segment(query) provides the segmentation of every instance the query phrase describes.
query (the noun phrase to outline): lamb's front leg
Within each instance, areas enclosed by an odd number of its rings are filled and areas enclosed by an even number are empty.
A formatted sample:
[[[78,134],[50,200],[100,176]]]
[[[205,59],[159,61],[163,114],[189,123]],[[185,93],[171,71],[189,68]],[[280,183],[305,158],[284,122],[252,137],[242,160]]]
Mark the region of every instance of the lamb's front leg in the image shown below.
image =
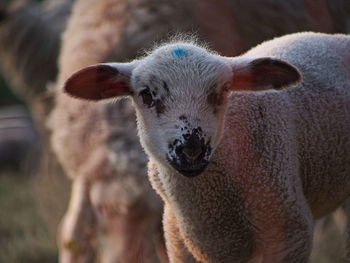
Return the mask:
[[[164,231],[165,233],[166,245],[170,262],[173,263],[199,263],[192,255],[185,246],[185,245],[181,237],[180,232],[178,226],[177,220],[169,204],[166,204],[164,208],[163,223]]]
[[[73,182],[70,201],[68,209],[61,222],[58,231],[59,263],[91,263],[95,262],[96,256],[96,220],[91,205],[89,197],[89,192],[90,188],[89,184],[84,177],[77,177]]]

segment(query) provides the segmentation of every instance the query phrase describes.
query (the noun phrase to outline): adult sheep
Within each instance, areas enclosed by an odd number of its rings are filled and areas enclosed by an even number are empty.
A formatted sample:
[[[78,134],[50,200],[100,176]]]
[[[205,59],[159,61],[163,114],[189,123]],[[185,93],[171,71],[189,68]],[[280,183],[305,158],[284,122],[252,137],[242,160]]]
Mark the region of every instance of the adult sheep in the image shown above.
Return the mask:
[[[329,35],[317,33],[297,33],[263,43],[240,57],[222,57],[192,43],[177,43],[161,46],[144,58],[128,63],[97,64],[83,69],[72,75],[65,84],[65,91],[75,97],[91,100],[98,100],[123,96],[131,97],[137,113],[139,135],[143,146],[151,161],[149,174],[152,184],[165,203],[164,226],[170,262],[307,262],[311,251],[314,221],[334,210],[350,194],[350,55],[350,37],[345,35]]]

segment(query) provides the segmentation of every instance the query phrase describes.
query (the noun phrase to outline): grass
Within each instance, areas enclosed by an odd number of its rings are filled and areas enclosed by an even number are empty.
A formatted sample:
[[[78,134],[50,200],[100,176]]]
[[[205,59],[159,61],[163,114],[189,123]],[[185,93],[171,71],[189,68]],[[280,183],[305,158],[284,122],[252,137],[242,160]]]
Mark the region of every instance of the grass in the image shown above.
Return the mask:
[[[32,186],[32,179],[29,177],[18,176],[17,174],[11,173],[10,174],[0,175],[0,262],[7,263],[50,263],[57,262],[57,251],[54,238],[43,218],[40,214],[36,199],[35,193]]]
[[[68,196],[69,187],[66,178],[59,173],[55,175],[48,173],[34,177],[22,176],[12,173],[4,174],[0,172],[0,263],[56,263],[58,255],[55,240],[55,236],[57,225],[64,212]],[[344,242],[343,233],[344,222],[345,218],[339,218],[339,212],[337,217],[332,217],[327,219],[317,226],[315,232],[315,243],[312,256],[311,263],[342,263],[349,262],[344,259]],[[52,166],[49,170],[53,170]],[[57,172],[57,168],[53,169]],[[333,223],[337,220],[337,224]]]

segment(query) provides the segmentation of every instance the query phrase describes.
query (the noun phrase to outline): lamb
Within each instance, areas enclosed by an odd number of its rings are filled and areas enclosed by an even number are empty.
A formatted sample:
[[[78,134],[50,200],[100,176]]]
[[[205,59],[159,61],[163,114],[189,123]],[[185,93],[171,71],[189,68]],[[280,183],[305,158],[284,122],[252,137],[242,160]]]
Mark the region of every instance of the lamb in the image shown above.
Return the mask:
[[[92,65],[75,73],[65,82],[64,89],[71,96],[86,100],[98,101],[111,98],[130,97],[137,112],[137,121],[140,141],[149,158],[149,177],[153,187],[164,201],[165,207],[163,219],[167,248],[171,262],[307,262],[311,251],[314,221],[331,212],[350,195],[350,54],[350,37],[345,35],[331,35],[307,32],[288,35],[268,41],[252,49],[240,57],[223,57],[191,42],[180,42],[170,43],[157,48],[141,59],[126,63],[113,63]]]

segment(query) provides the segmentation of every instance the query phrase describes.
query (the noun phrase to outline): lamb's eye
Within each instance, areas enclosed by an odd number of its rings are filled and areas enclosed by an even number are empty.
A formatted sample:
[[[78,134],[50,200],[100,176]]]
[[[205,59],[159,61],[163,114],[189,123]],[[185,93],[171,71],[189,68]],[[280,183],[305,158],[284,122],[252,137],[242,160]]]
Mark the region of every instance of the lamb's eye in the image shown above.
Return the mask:
[[[147,88],[143,90],[138,94],[142,97],[143,103],[149,107],[153,107],[154,105],[154,101],[150,91],[149,88]]]

